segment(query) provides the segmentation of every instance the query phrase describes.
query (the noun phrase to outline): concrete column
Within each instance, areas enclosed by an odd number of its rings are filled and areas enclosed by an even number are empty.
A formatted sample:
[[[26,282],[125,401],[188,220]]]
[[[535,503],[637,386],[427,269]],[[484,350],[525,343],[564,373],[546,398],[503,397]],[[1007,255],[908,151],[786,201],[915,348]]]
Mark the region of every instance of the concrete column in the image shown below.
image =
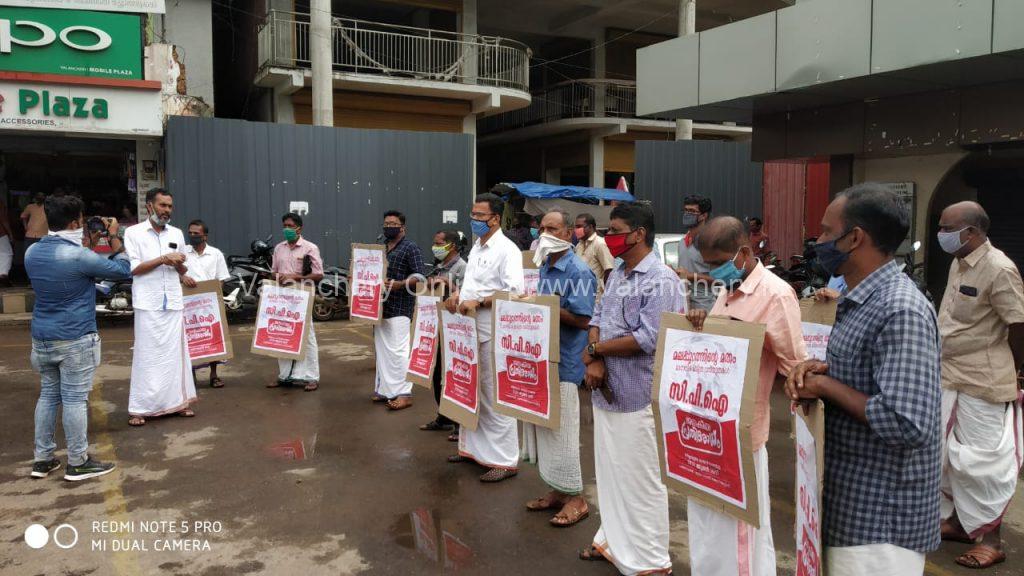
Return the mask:
[[[463,118],[463,134],[471,135],[470,152],[471,181],[470,192],[470,202],[471,205],[477,194],[477,139],[476,135],[477,129],[477,120],[475,114],[469,114]]]
[[[604,154],[605,150],[604,141],[604,137],[600,135],[591,135],[589,144],[590,170],[590,187],[604,188]]]
[[[466,84],[476,84],[479,71],[479,47],[474,43],[463,45],[463,76]],[[462,0],[462,9],[459,15],[459,29],[462,34],[475,36],[478,32],[478,25],[477,0]],[[466,42],[471,42],[470,38],[466,38]]]
[[[330,0],[310,0],[311,17],[310,50],[312,70],[312,106],[313,124],[317,126],[334,126],[333,103],[332,20]]]
[[[696,0],[679,0],[680,5],[679,12],[679,36],[695,34]],[[676,140],[691,140],[693,135],[692,120],[686,119],[676,119]]]
[[[592,54],[592,63],[594,74],[594,78],[603,80],[607,78],[606,63],[606,42],[603,28],[600,33],[593,39],[594,47]],[[604,84],[599,82],[594,84],[594,96],[592,104],[594,108],[594,113],[595,117],[604,117],[606,108],[606,98],[607,90]]]

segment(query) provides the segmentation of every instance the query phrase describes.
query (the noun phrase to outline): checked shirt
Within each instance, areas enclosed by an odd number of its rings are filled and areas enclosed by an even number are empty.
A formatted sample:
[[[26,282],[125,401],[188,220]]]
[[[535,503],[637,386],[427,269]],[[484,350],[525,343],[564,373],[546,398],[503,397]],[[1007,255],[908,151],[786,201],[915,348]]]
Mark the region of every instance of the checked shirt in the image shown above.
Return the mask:
[[[866,409],[868,424],[861,423],[839,407],[826,402],[823,544],[832,547],[887,543],[920,552],[935,550],[940,544],[939,482],[940,478],[940,352],[935,310],[893,260],[871,274],[839,301],[836,322],[828,344],[828,375],[870,397]]]

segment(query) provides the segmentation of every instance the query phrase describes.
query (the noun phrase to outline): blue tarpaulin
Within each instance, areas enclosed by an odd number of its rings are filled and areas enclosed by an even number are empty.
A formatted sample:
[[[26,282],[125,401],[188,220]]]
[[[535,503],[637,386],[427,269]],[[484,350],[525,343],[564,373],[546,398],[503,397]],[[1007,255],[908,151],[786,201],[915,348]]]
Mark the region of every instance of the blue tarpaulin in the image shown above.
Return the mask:
[[[628,192],[615,189],[596,188],[575,186],[555,185],[532,182],[525,182],[521,183],[503,183],[503,185],[515,190],[524,197],[552,199],[557,198],[580,200],[635,202],[636,198]]]

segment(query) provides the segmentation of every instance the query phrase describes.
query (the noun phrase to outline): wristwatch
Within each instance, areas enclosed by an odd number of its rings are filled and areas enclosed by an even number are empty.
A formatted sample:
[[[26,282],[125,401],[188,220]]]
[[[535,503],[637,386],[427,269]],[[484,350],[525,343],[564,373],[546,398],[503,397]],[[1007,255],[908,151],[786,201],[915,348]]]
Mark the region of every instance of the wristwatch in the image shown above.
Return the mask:
[[[593,357],[599,357],[599,354],[597,352],[597,341],[594,342],[590,342],[587,347],[586,350],[589,355]]]

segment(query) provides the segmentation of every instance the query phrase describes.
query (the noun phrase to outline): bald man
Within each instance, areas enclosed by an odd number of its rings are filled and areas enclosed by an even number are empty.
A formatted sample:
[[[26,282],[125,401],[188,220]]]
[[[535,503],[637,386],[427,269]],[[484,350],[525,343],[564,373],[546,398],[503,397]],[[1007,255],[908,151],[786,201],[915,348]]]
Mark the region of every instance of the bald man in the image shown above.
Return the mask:
[[[689,546],[692,574],[703,576],[732,576],[740,573],[755,576],[775,576],[776,558],[771,530],[767,451],[765,447],[769,434],[770,410],[770,394],[777,375],[787,376],[792,368],[808,358],[802,334],[800,309],[795,292],[787,283],[767,270],[757,258],[743,223],[734,217],[718,217],[707,222],[696,242],[701,258],[709,266],[718,296],[709,314],[764,325],[766,330],[760,363],[752,430],[755,475],[758,488],[760,529],[693,500],[688,499]],[[702,328],[707,312],[693,307],[687,316],[695,327]]]
[[[937,320],[942,340],[941,356],[942,410],[944,438],[942,489],[942,539],[975,544],[955,561],[970,568],[985,568],[1006,560],[1001,544],[1000,524],[1015,490],[1024,448],[1021,435],[1021,404],[1016,376],[1024,359],[1024,294],[1021,277],[1014,263],[988,240],[989,219],[983,208],[975,202],[959,202],[948,207],[940,215],[938,241],[943,250],[955,256]]]

